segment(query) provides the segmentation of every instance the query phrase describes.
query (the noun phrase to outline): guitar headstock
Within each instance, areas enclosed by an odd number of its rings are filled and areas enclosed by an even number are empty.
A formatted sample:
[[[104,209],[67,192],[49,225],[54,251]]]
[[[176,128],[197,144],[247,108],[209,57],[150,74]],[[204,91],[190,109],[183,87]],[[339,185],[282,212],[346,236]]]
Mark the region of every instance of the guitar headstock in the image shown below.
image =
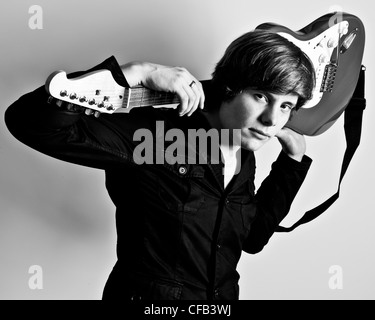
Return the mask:
[[[56,71],[49,76],[46,82],[45,86],[50,95],[59,100],[77,105],[98,112],[111,114],[122,109],[128,105],[127,101],[129,97],[127,92],[127,88],[121,86],[114,80],[110,71],[108,70],[98,70],[73,79],[68,79],[65,71]]]

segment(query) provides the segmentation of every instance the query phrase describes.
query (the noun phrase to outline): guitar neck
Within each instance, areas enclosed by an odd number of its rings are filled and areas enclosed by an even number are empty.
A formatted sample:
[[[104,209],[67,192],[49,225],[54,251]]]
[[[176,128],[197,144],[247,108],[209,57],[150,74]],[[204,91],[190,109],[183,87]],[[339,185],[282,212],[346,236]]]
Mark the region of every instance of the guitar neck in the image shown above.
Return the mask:
[[[165,105],[178,104],[179,100],[177,95],[173,93],[154,91],[142,86],[126,87],[119,85],[113,78],[110,70],[97,70],[72,79],[68,79],[66,72],[59,70],[51,74],[48,78],[45,85],[47,91],[50,95],[59,100],[77,105],[103,113],[110,114],[116,112],[128,113],[133,107],[156,106]]]
[[[148,89],[142,86],[135,86],[137,87],[125,88],[125,95],[124,99],[123,108],[128,108],[150,106],[157,106],[164,105],[180,103],[177,95],[173,93],[165,92],[160,92]]]

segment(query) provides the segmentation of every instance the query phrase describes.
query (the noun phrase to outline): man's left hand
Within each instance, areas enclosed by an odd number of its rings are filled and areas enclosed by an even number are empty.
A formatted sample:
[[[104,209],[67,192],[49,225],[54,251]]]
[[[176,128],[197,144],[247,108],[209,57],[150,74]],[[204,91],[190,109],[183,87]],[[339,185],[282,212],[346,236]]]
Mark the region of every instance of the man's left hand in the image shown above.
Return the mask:
[[[301,161],[306,151],[306,142],[304,136],[291,129],[287,128],[283,128],[276,136],[281,144],[284,152],[290,157],[297,161]]]

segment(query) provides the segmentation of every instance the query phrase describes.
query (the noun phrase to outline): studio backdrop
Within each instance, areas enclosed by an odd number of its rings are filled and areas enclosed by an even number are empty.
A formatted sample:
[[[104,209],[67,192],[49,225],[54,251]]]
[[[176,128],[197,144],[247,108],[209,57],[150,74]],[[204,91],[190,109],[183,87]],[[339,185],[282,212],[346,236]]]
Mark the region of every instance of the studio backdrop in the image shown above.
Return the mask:
[[[362,140],[342,183],[340,197],[322,216],[290,233],[276,233],[261,253],[254,255],[243,254],[238,267],[240,274],[240,299],[375,299],[375,233],[374,184],[375,178],[374,121],[374,64],[371,58],[375,56],[374,31],[371,3],[367,0],[311,1],[289,0],[285,1],[215,0],[133,0],[81,1],[65,0],[15,1],[1,0],[0,5],[0,90],[1,94],[0,121],[0,299],[101,299],[103,287],[116,259],[115,209],[106,192],[104,172],[63,162],[36,152],[17,141],[8,131],[3,120],[6,108],[23,94],[43,85],[49,74],[56,70],[74,71],[87,70],[113,54],[120,64],[136,60],[185,67],[200,80],[209,79],[215,64],[233,39],[265,22],[277,23],[293,30],[299,30],[322,15],[334,11],[344,11],[360,17],[366,29],[366,45],[363,60],[366,69],[366,89],[367,107],[364,113]],[[291,225],[306,211],[317,205],[336,192],[345,143],[342,116],[331,128],[321,135],[307,138],[307,154],[314,160],[311,169],[283,225]],[[278,141],[273,141],[257,153],[257,187],[267,174],[280,149]]]

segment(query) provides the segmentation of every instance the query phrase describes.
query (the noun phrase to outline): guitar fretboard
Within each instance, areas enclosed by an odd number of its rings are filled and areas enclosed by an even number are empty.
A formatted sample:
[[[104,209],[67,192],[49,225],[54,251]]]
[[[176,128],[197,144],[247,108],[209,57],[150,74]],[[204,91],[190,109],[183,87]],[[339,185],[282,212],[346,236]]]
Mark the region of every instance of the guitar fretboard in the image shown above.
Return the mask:
[[[138,87],[127,88],[125,91],[124,103],[123,107],[127,108],[128,107],[135,107],[152,106],[172,104],[179,103],[179,100],[177,95],[173,93],[165,92],[160,92],[148,89],[142,86],[136,86]]]

